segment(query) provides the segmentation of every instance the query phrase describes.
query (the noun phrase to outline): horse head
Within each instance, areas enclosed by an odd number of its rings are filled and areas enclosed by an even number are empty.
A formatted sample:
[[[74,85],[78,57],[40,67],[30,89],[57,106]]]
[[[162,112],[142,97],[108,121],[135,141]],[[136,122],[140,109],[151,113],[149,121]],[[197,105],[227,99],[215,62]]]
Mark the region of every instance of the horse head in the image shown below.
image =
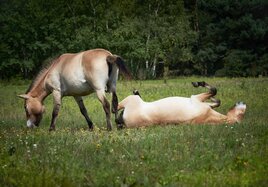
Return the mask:
[[[237,102],[229,111],[227,114],[228,117],[230,121],[232,121],[240,123],[244,117],[244,115],[246,111],[246,104],[245,104],[242,102]]]
[[[26,94],[21,94],[23,95],[18,95],[18,97],[23,98],[25,101],[24,107],[25,109],[27,120],[27,127],[32,128],[36,126],[39,126],[39,124],[42,118],[43,114],[45,110],[45,108],[43,104],[36,98]]]

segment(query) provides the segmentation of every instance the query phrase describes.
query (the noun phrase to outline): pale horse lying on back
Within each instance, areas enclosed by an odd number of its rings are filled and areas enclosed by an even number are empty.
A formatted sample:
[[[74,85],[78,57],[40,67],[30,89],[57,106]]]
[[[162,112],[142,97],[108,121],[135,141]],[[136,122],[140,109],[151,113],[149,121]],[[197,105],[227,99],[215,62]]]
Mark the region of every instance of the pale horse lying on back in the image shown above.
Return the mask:
[[[226,115],[221,114],[213,109],[214,108],[220,106],[220,100],[214,98],[217,92],[216,88],[211,86],[204,82],[192,82],[193,86],[196,87],[200,86],[209,88],[209,93],[202,93],[197,95],[193,95],[189,98],[183,97],[170,97],[162,99],[152,102],[146,102],[142,100],[137,90],[134,94],[127,97],[122,101],[118,105],[118,111],[124,109],[116,120],[118,128],[122,128],[124,124],[128,128],[147,126],[158,124],[163,124],[161,125],[170,124],[221,124],[225,123],[229,124],[238,123],[243,119],[246,109],[246,105],[241,102],[236,103],[235,106],[230,109]],[[212,103],[204,102],[208,99],[211,99]]]

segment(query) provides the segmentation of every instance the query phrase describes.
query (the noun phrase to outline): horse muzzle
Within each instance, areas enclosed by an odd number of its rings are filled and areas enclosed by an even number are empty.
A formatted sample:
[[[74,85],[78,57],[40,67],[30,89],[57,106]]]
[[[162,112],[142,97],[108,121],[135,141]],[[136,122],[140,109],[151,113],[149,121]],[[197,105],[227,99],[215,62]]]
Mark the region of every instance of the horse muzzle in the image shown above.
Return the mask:
[[[29,128],[33,128],[37,126],[31,121],[31,120],[27,120],[27,127]]]

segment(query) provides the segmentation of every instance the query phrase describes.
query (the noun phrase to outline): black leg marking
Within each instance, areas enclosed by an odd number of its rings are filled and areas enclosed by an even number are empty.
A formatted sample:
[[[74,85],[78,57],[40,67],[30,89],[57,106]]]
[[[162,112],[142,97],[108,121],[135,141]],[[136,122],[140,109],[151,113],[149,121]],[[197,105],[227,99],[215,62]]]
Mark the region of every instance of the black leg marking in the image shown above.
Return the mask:
[[[54,107],[52,114],[52,118],[50,126],[49,131],[51,131],[55,130],[56,119],[58,115],[60,108],[61,105],[60,104],[56,104]]]
[[[75,97],[75,99],[79,107],[80,111],[85,118],[88,124],[89,130],[92,130],[93,128],[93,123],[89,117],[88,114],[87,109],[86,109],[82,98],[80,97]]]
[[[109,102],[106,98],[105,96],[105,92],[104,90],[100,90],[96,92],[97,94],[97,96],[100,102],[101,102],[106,115],[107,130],[109,131],[112,130],[111,119],[110,103]]]
[[[114,93],[113,91],[112,96],[112,113],[117,113],[118,102],[118,98],[115,91]]]
[[[200,87],[198,86],[204,87],[209,84],[205,83],[207,82],[202,81],[200,82],[192,82],[192,85],[195,87]]]
[[[123,129],[124,125],[123,114],[124,114],[124,110],[123,110],[118,117],[118,118],[115,119],[115,121],[117,125],[117,129],[120,130],[118,129]]]
[[[215,96],[217,93],[217,89],[215,87],[211,86],[205,82],[203,81],[199,82],[192,82],[192,85],[195,87],[199,87],[199,86],[208,88],[209,90],[210,95],[211,93],[211,97]]]
[[[111,117],[110,108],[110,103],[108,102],[106,98],[104,98],[103,107],[104,110],[106,115],[107,129],[109,131],[113,130],[112,129],[111,120],[110,122]]]
[[[49,131],[55,130],[56,119],[58,115],[61,105],[61,92],[57,90],[53,90],[52,94],[53,96],[53,97],[54,106],[52,114],[52,118],[50,126]]]
[[[138,90],[133,90],[133,94],[136,95],[138,95],[141,99],[141,96]]]
[[[215,105],[211,106],[211,108],[215,108],[220,106],[221,105],[221,101],[220,100],[213,97],[210,98],[211,100],[214,104]]]

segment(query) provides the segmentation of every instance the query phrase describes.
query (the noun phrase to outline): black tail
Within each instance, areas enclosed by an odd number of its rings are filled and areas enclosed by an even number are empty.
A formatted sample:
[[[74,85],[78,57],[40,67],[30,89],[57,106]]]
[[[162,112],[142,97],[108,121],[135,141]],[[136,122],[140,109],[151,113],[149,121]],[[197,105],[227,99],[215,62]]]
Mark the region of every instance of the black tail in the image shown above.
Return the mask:
[[[123,59],[119,56],[113,55],[109,55],[106,60],[107,60],[109,66],[111,65],[109,64],[115,63],[119,69],[119,71],[123,76],[129,80],[132,78],[132,77],[129,71],[125,65],[125,63]]]

